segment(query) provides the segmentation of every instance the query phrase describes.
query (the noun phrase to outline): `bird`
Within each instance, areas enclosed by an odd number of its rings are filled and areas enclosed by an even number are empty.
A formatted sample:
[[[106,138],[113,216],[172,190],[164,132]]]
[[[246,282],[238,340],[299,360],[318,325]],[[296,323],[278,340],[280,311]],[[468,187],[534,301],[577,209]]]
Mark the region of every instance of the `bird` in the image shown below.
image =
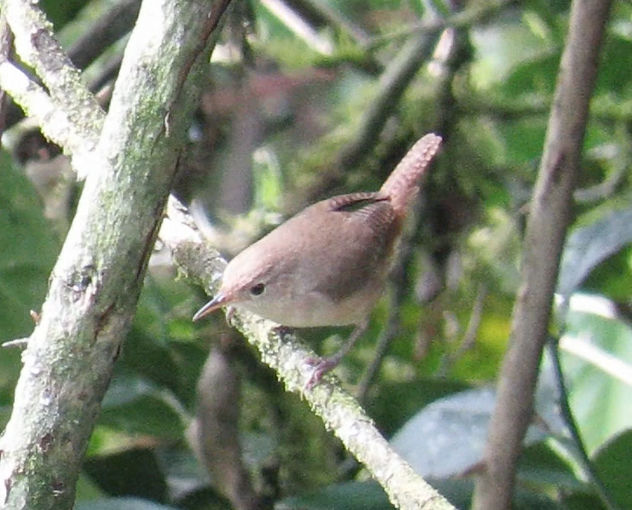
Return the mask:
[[[377,192],[358,192],[331,197],[309,206],[239,253],[226,266],[218,292],[192,318],[196,321],[223,307],[228,306],[247,311],[291,328],[308,328],[328,326],[356,326],[349,337],[334,355],[309,361],[313,369],[308,381],[308,388],[319,382],[323,375],[336,366],[366,329],[371,312],[384,291],[410,205],[419,192],[421,178],[441,146],[442,138],[430,132],[416,142],[392,172]]]

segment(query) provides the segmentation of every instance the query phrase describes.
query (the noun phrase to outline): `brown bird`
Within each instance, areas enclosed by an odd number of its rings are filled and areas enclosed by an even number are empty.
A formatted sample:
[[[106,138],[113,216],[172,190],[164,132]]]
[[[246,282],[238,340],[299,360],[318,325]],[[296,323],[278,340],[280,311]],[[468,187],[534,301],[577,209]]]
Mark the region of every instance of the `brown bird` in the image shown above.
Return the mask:
[[[332,197],[311,205],[238,254],[226,267],[218,294],[194,315],[193,320],[197,320],[224,306],[231,306],[248,311],[288,327],[356,326],[349,338],[333,356],[316,360],[308,386],[318,382],[324,373],[336,366],[366,328],[371,311],[383,293],[409,205],[419,192],[420,178],[439,149],[441,138],[434,134],[427,134],[414,145],[377,192],[360,192]]]

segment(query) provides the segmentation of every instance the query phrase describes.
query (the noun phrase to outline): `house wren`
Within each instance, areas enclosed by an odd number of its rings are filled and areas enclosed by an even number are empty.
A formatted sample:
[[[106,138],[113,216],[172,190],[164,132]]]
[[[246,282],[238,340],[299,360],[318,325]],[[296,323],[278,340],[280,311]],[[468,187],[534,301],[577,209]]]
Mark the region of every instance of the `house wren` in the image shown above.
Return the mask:
[[[336,366],[366,328],[369,315],[384,290],[397,242],[400,236],[409,205],[418,193],[420,178],[439,149],[441,138],[434,134],[427,134],[414,145],[377,192],[359,192],[337,196],[311,205],[238,254],[226,267],[219,291],[192,319],[197,320],[224,306],[235,306],[289,327],[356,326],[349,338],[334,356],[315,360],[309,385],[317,382],[325,372]]]

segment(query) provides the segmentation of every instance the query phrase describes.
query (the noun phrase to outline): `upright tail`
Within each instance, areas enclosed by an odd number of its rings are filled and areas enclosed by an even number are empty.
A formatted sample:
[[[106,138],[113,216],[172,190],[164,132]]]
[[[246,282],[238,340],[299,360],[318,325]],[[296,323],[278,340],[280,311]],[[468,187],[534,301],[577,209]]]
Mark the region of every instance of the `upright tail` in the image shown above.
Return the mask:
[[[442,140],[440,136],[431,133],[424,136],[416,142],[397,166],[390,175],[380,189],[380,193],[389,197],[393,209],[398,213],[405,214],[408,204],[415,196],[419,190],[419,181],[421,176],[427,168],[431,161],[438,151]]]

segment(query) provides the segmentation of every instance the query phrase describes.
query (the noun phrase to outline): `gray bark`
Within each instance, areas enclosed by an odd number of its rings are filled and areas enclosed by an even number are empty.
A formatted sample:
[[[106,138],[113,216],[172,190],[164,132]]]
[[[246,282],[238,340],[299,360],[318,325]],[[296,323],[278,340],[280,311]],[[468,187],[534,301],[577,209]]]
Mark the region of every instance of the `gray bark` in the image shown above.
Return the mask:
[[[591,97],[596,77],[600,50],[611,4],[610,0],[575,0],[571,7],[569,32],[561,61],[553,106],[549,121],[543,154],[526,229],[521,274],[521,282],[514,311],[510,344],[501,369],[496,407],[491,421],[484,469],[476,485],[473,506],[474,510],[503,510],[511,508],[518,462],[522,448],[522,442],[533,415],[533,398],[541,355],[548,336],[549,324],[562,249],[571,216],[572,200],[580,168],[583,141]]]
[[[152,0],[144,3],[127,48],[108,114],[105,118],[52,35],[50,27],[33,2],[6,0],[0,5],[15,36],[18,53],[31,63],[50,91],[50,97],[28,94],[30,84],[0,79],[8,91],[22,87],[27,93],[19,99],[27,110],[37,113],[40,103],[68,120],[72,128],[60,134],[65,150],[72,152],[75,169],[87,177],[75,218],[52,274],[48,294],[23,356],[24,365],[16,390],[13,413],[0,442],[0,506],[9,509],[72,509],[80,465],[121,345],[130,326],[147,265],[176,169],[187,117],[197,95],[188,87],[183,94],[184,79],[209,36],[209,12],[224,2]],[[0,61],[0,75],[11,69],[11,63]],[[43,115],[39,121],[45,126],[51,117]]]

